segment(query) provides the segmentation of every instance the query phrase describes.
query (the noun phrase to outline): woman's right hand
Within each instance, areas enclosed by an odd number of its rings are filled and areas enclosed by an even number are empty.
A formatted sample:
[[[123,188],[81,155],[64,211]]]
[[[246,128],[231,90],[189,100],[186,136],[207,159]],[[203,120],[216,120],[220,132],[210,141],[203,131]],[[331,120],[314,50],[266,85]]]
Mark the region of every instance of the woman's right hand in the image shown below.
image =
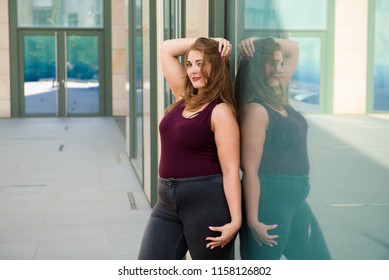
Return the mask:
[[[279,237],[278,235],[272,235],[268,234],[268,231],[274,229],[278,226],[276,225],[268,225],[264,224],[259,221],[257,221],[249,225],[250,230],[253,236],[260,246],[264,245],[262,244],[268,245],[271,247],[278,245],[277,241],[275,239]]]
[[[214,40],[218,42],[219,46],[218,50],[222,57],[224,58],[228,57],[231,53],[232,49],[232,45],[231,44],[227,39],[223,38],[211,38]]]

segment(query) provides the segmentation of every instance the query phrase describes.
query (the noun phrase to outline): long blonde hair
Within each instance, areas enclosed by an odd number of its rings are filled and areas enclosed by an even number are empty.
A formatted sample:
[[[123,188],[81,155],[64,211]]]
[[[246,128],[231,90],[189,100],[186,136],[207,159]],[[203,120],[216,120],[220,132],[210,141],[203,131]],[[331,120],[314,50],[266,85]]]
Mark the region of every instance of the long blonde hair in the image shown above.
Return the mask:
[[[187,61],[189,52],[193,50],[199,51],[203,53],[203,62],[201,65],[200,71],[202,76],[206,82],[206,84],[203,89],[203,93],[199,95],[193,86],[187,74],[185,78],[185,91],[182,99],[187,109],[191,111],[194,111],[204,105],[215,100],[226,103],[231,107],[232,111],[236,114],[235,102],[233,95],[233,84],[230,71],[230,63],[229,58],[222,58],[218,50],[218,42],[212,39],[200,37],[192,45],[185,55],[185,61]],[[208,63],[212,66],[209,73],[205,70],[205,65]],[[166,110],[169,110],[180,102],[176,102]]]

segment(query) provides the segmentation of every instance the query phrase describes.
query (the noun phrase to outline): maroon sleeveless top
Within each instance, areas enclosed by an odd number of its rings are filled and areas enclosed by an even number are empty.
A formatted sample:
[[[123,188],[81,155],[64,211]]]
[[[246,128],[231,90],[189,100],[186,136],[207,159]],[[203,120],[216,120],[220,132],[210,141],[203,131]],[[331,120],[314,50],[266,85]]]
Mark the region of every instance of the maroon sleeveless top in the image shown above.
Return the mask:
[[[219,162],[215,140],[211,125],[211,118],[212,112],[218,102],[212,100],[203,110],[189,118],[182,117],[185,103],[181,102],[165,115],[161,121],[159,127],[161,142],[161,155],[159,167],[159,176],[162,178],[185,178],[210,175],[217,174],[221,174],[221,167]]]

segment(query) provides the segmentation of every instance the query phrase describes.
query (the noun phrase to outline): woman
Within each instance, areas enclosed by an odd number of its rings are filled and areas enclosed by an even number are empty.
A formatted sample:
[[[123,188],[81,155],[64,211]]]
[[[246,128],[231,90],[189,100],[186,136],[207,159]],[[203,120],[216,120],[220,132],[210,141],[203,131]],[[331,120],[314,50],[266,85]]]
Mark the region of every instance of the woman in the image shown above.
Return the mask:
[[[239,43],[239,48],[242,54],[235,83],[235,90],[238,97],[239,115],[241,134],[241,166],[243,174],[242,180],[245,215],[240,235],[241,251],[241,259],[280,259],[283,254],[288,259],[329,259],[330,256],[320,228],[309,206],[305,200],[309,192],[309,165],[307,151],[307,123],[303,116],[291,107],[288,103],[285,90],[296,68],[299,52],[298,45],[293,41],[282,39],[259,39],[249,38]]]
[[[138,258],[143,259],[183,259],[189,249],[192,259],[231,259],[233,254],[234,239],[241,225],[241,190],[239,174],[239,128],[236,118],[233,95],[233,85],[229,70],[229,55],[231,51],[231,44],[226,39],[190,38],[163,41],[160,50],[160,55],[163,74],[177,101],[167,111],[160,124],[161,152],[159,171],[158,202],[153,210],[144,234]],[[185,55],[185,67],[183,67],[178,58]]]

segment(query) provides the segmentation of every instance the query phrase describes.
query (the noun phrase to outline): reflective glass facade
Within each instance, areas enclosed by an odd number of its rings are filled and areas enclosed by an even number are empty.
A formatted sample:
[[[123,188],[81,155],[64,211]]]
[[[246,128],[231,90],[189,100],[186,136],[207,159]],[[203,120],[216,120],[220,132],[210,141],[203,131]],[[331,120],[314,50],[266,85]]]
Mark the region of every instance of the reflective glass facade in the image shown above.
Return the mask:
[[[387,50],[389,42],[389,28],[387,19],[389,14],[389,2],[384,0],[376,0],[375,10],[374,49],[374,100],[373,111],[389,111],[389,54]]]
[[[103,28],[103,0],[82,0],[84,1],[75,0],[17,0],[17,8],[18,27],[24,27],[45,28],[49,27],[54,28],[62,27],[75,28]]]
[[[327,0],[318,0],[314,1],[310,0],[244,0],[244,29],[263,29],[267,30],[282,29],[287,29],[304,30],[308,29],[315,30],[325,30],[327,27]]]
[[[132,128],[135,133],[133,138],[131,139],[133,148],[131,158],[133,162],[134,166],[137,171],[139,177],[142,178],[143,176],[143,105],[144,107],[143,98],[143,75],[144,69],[143,64],[145,63],[143,58],[144,56],[143,45],[144,47],[144,34],[142,30],[143,22],[142,23],[143,18],[148,18],[142,16],[144,11],[142,7],[144,1],[140,0],[135,1],[136,12],[135,17],[136,17],[135,34],[135,53],[136,51],[135,60],[135,69],[133,67],[131,71],[135,70],[135,85],[136,92],[133,97],[131,105],[131,115],[134,120],[133,125],[135,126]]]
[[[328,40],[328,0],[322,0],[313,1],[309,0],[300,0],[296,1],[292,0],[273,0],[275,1],[263,0],[257,1],[253,0],[235,1],[236,40],[235,45],[237,46],[241,40],[251,37],[257,38],[274,37],[288,38],[299,43],[300,53],[298,65],[289,87],[289,101],[294,107],[303,112],[326,112],[325,106],[326,98],[325,92],[330,77],[324,75],[328,61],[322,61],[322,59],[329,50],[323,48],[326,44]],[[236,59],[239,54],[236,47]]]

